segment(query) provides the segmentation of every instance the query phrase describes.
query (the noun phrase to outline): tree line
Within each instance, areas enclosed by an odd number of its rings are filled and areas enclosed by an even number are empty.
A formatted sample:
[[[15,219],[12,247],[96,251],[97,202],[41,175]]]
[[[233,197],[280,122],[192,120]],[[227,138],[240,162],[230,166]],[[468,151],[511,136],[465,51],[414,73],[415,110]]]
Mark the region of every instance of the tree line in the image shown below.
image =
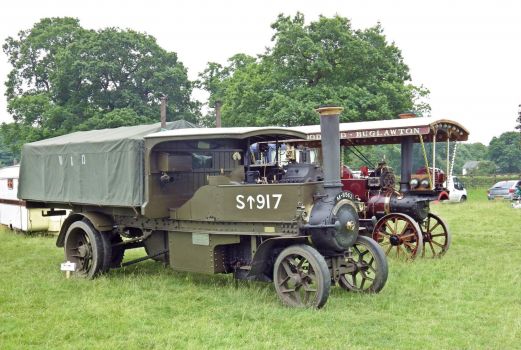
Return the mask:
[[[161,96],[168,96],[168,120],[184,119],[202,126],[215,126],[215,103],[222,104],[222,126],[255,126],[270,125],[291,126],[319,123],[314,109],[320,104],[336,104],[344,107],[342,122],[393,118],[405,111],[414,111],[418,114],[429,114],[430,106],[425,102],[429,92],[425,87],[412,85],[410,73],[399,48],[388,41],[380,24],[363,30],[354,29],[348,19],[340,16],[319,18],[307,24],[302,13],[294,16],[279,15],[271,26],[273,30],[272,44],[264,53],[254,56],[238,53],[229,58],[226,64],[209,62],[196,81],[189,80],[186,68],[175,53],[162,49],[153,36],[128,29],[108,28],[97,30],[84,29],[77,18],[45,18],[5,41],[2,49],[12,67],[6,81],[7,110],[14,119],[13,123],[3,123],[0,128],[0,162],[6,163],[13,158],[18,158],[22,144],[77,131],[151,123],[158,120]],[[193,89],[203,89],[210,94],[205,104],[192,98]]]

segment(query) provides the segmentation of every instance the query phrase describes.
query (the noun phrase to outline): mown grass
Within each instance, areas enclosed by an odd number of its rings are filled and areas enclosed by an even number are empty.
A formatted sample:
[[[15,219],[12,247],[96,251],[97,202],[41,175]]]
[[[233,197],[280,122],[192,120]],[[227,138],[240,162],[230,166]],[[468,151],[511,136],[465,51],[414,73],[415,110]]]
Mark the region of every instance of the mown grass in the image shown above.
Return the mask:
[[[271,284],[241,282],[236,290],[230,276],[208,276],[175,272],[157,263],[147,262],[111,272],[107,275],[92,281],[77,279],[66,280],[59,269],[64,253],[54,246],[53,237],[26,236],[6,231],[0,231],[0,349],[197,349],[201,348],[298,349],[508,349],[521,347],[521,210],[513,210],[508,202],[487,202],[483,189],[470,192],[470,201],[460,205],[445,204],[432,206],[433,210],[447,220],[453,235],[453,245],[444,258],[406,263],[391,260],[389,279],[383,291],[377,295],[352,294],[335,287],[325,308],[317,311],[285,308],[278,300]]]

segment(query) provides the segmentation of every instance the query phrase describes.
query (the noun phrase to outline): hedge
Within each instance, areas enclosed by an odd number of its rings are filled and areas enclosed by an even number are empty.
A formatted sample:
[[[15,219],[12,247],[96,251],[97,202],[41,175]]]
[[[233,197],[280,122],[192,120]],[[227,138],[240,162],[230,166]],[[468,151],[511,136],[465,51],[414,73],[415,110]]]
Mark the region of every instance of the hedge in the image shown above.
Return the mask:
[[[500,181],[513,180],[521,180],[521,174],[515,174],[511,175],[505,175],[483,176],[466,176],[458,175],[457,177],[464,183],[466,188],[490,188],[496,183]]]

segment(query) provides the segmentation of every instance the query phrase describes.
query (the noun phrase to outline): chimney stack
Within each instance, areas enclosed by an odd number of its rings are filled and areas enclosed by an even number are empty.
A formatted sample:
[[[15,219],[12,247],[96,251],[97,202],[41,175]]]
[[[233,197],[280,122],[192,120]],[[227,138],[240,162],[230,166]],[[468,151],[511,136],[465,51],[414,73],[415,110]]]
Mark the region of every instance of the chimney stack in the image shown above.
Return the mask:
[[[166,117],[167,105],[168,97],[165,95],[164,95],[160,98],[161,102],[161,108],[160,112],[161,128],[162,129],[166,130]]]
[[[340,177],[340,144],[339,121],[339,116],[343,110],[343,107],[333,106],[323,106],[316,110],[320,115],[322,154],[322,158],[324,177],[324,187],[326,190],[330,188],[335,190],[335,192],[341,191],[342,185]]]

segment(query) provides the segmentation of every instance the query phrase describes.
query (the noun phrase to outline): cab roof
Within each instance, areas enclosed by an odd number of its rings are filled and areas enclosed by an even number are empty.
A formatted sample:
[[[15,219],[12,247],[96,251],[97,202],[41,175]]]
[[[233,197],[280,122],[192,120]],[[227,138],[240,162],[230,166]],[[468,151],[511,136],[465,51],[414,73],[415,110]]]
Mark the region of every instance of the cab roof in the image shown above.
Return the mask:
[[[254,142],[271,141],[276,139],[281,140],[296,139],[306,139],[307,134],[294,128],[276,127],[226,127],[224,128],[197,128],[170,130],[162,131],[147,135],[145,139],[157,141],[195,140],[210,139],[242,139],[253,138]]]

